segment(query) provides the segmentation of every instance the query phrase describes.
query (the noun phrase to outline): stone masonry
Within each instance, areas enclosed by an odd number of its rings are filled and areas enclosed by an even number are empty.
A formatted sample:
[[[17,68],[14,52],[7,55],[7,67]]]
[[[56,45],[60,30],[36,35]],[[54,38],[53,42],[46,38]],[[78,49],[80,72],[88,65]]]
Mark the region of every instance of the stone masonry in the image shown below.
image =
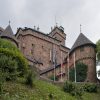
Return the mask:
[[[14,35],[10,25],[8,25],[6,29],[4,29],[0,27],[0,36],[1,38],[9,40],[21,50],[25,57],[28,61],[31,66],[35,65],[38,70],[40,71],[40,75],[44,77],[48,77],[48,78],[53,75],[57,76],[59,78],[58,81],[62,81],[61,79],[61,75],[63,80],[63,81],[68,79],[68,53],[69,55],[69,68],[73,67],[74,62],[74,58],[73,56],[75,53],[75,63],[80,62],[82,62],[88,66],[88,69],[86,81],[89,82],[95,82],[97,81],[96,76],[96,59],[95,44],[91,42],[88,38],[83,35],[85,34],[80,33],[79,37],[77,39],[71,49],[65,46],[66,34],[64,33],[64,29],[61,25],[60,27],[56,26],[53,28],[49,34],[46,34],[38,30],[40,29],[33,29],[25,27],[26,28],[20,28],[18,29],[16,34]],[[55,68],[55,73],[54,71]]]

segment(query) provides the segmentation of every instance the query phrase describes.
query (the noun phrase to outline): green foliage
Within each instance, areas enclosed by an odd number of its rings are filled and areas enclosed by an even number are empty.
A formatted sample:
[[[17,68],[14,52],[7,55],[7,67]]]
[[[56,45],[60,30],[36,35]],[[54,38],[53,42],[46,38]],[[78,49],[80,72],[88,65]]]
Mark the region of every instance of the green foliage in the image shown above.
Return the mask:
[[[0,93],[4,92],[3,91],[5,81],[9,80],[14,81],[18,78],[16,77],[23,76],[27,73],[28,68],[27,64],[28,65],[27,61],[26,60],[23,55],[22,55],[17,47],[9,41],[8,40],[0,39]]]
[[[18,48],[16,48],[16,46],[9,41],[4,39],[1,39],[0,37],[0,48],[3,48],[8,49],[14,51],[20,52]]]
[[[79,86],[76,85],[75,89],[72,94],[79,100],[80,100],[84,99],[82,97],[84,93],[83,87]]]
[[[51,75],[49,78],[54,81],[54,75]],[[55,77],[55,81],[58,81],[58,77],[56,75]]]
[[[77,63],[76,66],[76,81],[79,82],[84,82],[87,76],[87,65],[86,65],[82,63]],[[73,68],[71,68],[69,73],[70,77],[70,81],[75,81],[75,69]]]
[[[75,80],[75,69],[73,68],[71,68],[69,72],[69,77],[70,81],[74,82]]]
[[[1,70],[0,68],[0,94],[4,93],[3,92],[4,85],[5,81],[5,75]]]
[[[35,74],[31,71],[29,71],[27,77],[26,78],[26,82],[25,83],[31,87],[33,87],[33,82],[35,78]]]
[[[99,91],[96,93],[90,93],[84,92],[82,96],[82,98],[81,98],[77,96],[77,99],[76,96],[73,96],[68,93],[63,92],[61,88],[52,84],[50,84],[50,83],[39,80],[35,80],[34,83],[35,84],[35,88],[30,88],[25,85],[22,84],[9,81],[10,82],[5,82],[4,91],[5,92],[1,95],[0,96],[0,100],[99,100],[100,98],[100,91]],[[77,86],[80,87],[80,83],[78,83]],[[79,92],[78,91],[77,88],[75,91]]]
[[[98,71],[97,74],[98,72],[98,77],[100,77],[100,70],[98,70]]]
[[[97,92],[97,88],[98,88],[96,84],[92,83],[86,83],[85,85],[84,83],[83,89],[84,87],[84,91],[92,93],[96,93]]]
[[[19,71],[21,75],[23,75],[27,72],[28,66],[26,59],[25,59],[21,53],[16,51],[12,51],[6,48],[7,49],[1,48],[0,49],[0,53],[3,55],[5,55],[12,58],[13,59],[15,59],[18,64],[18,71]]]
[[[70,93],[71,95],[77,97],[78,99],[82,99],[83,92],[83,88],[78,86],[74,83],[66,81],[63,88],[64,92]]]
[[[100,60],[100,40],[98,40],[96,44],[96,49],[98,60]]]
[[[17,47],[16,48],[13,44],[6,40],[0,39],[0,55],[1,59],[0,64],[1,65],[0,68],[3,68],[4,67],[7,72],[8,69],[8,73],[13,74],[10,72],[14,71],[12,72],[16,71],[17,68],[17,74],[19,74],[19,76],[24,76],[27,72],[28,68],[28,64],[26,60],[22,54],[20,52]]]
[[[49,96],[50,100],[53,100],[53,96],[50,92]]]
[[[71,82],[66,81],[63,88],[64,91],[70,93],[74,91],[75,89],[75,85]]]
[[[6,76],[6,80],[16,80],[18,74],[17,71],[17,66],[18,68],[17,62],[13,59],[11,58],[13,57],[8,57],[4,55],[0,56],[0,68],[2,72],[3,73],[7,73],[5,74]]]
[[[34,82],[35,86],[34,88],[27,87],[27,86],[22,84],[13,82],[14,83],[10,82],[5,83],[5,87],[4,88],[5,92],[0,99],[1,100],[77,100],[75,99],[77,98],[73,97],[67,93],[64,92],[58,87],[49,83],[39,80],[35,80]]]

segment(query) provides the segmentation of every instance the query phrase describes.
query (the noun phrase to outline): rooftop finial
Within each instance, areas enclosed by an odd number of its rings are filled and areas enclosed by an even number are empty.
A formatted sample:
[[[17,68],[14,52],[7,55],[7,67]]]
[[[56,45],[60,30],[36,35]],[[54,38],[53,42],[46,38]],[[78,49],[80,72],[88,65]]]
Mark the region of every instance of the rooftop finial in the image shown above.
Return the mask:
[[[56,21],[56,26],[57,28],[58,24]]]
[[[53,30],[52,26],[51,28],[51,32]]]
[[[81,27],[82,25],[80,23],[80,34],[81,32]]]
[[[34,26],[34,31],[36,28],[36,26]]]
[[[55,25],[57,28],[58,25],[56,15],[55,18]]]
[[[9,26],[11,22],[9,19]]]
[[[39,31],[40,27],[39,29],[39,25],[38,24],[37,30]]]

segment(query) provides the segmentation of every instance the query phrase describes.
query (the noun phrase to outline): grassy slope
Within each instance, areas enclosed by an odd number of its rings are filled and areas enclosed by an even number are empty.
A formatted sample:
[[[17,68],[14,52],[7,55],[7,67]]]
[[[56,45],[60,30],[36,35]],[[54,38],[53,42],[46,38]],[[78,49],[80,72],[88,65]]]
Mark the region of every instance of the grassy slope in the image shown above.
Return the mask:
[[[5,96],[2,96],[4,97],[0,100],[75,100],[75,98],[71,96],[70,95],[63,92],[63,90],[62,92],[60,88],[49,83],[43,82],[45,81],[41,81],[37,80],[39,81],[35,81],[35,87],[34,85],[33,89],[29,87],[27,87],[24,85],[17,83],[12,83],[10,82],[5,84],[5,89],[6,91],[4,92],[7,92]],[[50,99],[49,96],[51,93],[53,97],[53,99]],[[10,99],[9,97],[10,95]]]
[[[35,82],[35,87],[34,85],[33,89],[29,87],[26,87],[25,85],[18,83],[14,83],[10,82],[5,84],[5,88],[4,88],[6,93],[5,96],[3,95],[2,99],[0,99],[1,100],[76,100],[74,96],[73,98],[72,96],[68,94],[63,92],[60,88],[49,83],[42,81],[38,81],[40,80],[36,81]],[[87,93],[86,92],[83,96],[84,99],[82,100],[100,100],[100,91],[98,94],[92,93],[93,94]],[[53,97],[53,99],[50,99],[49,96],[51,93]]]
[[[92,94],[88,93],[85,93],[83,96],[83,100],[100,100],[100,92],[98,93],[90,93]]]

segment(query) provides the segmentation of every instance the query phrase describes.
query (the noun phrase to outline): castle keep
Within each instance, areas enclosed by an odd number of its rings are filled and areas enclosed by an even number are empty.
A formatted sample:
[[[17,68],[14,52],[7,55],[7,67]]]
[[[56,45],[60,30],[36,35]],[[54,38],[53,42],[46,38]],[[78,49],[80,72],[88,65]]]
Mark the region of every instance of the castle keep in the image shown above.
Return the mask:
[[[63,81],[68,79],[68,65],[70,69],[72,66],[73,68],[74,61],[73,56],[75,53],[75,63],[78,62],[82,62],[88,66],[87,78],[86,81],[91,82],[96,82],[96,57],[95,48],[95,44],[91,42],[88,38],[81,33],[74,44],[71,49],[65,46],[66,34],[64,33],[64,29],[61,25],[60,27],[56,26],[53,28],[49,34],[46,34],[40,31],[38,27],[37,29],[35,28],[33,29],[25,27],[26,28],[19,28],[16,33],[15,35],[14,35],[10,25],[8,25],[6,29],[0,28],[0,37],[6,39],[10,41],[19,48],[26,58],[31,66],[35,65],[35,66],[38,70],[41,76],[48,78],[54,75],[60,79],[57,81]],[[69,64],[68,61],[68,57],[69,59]]]

